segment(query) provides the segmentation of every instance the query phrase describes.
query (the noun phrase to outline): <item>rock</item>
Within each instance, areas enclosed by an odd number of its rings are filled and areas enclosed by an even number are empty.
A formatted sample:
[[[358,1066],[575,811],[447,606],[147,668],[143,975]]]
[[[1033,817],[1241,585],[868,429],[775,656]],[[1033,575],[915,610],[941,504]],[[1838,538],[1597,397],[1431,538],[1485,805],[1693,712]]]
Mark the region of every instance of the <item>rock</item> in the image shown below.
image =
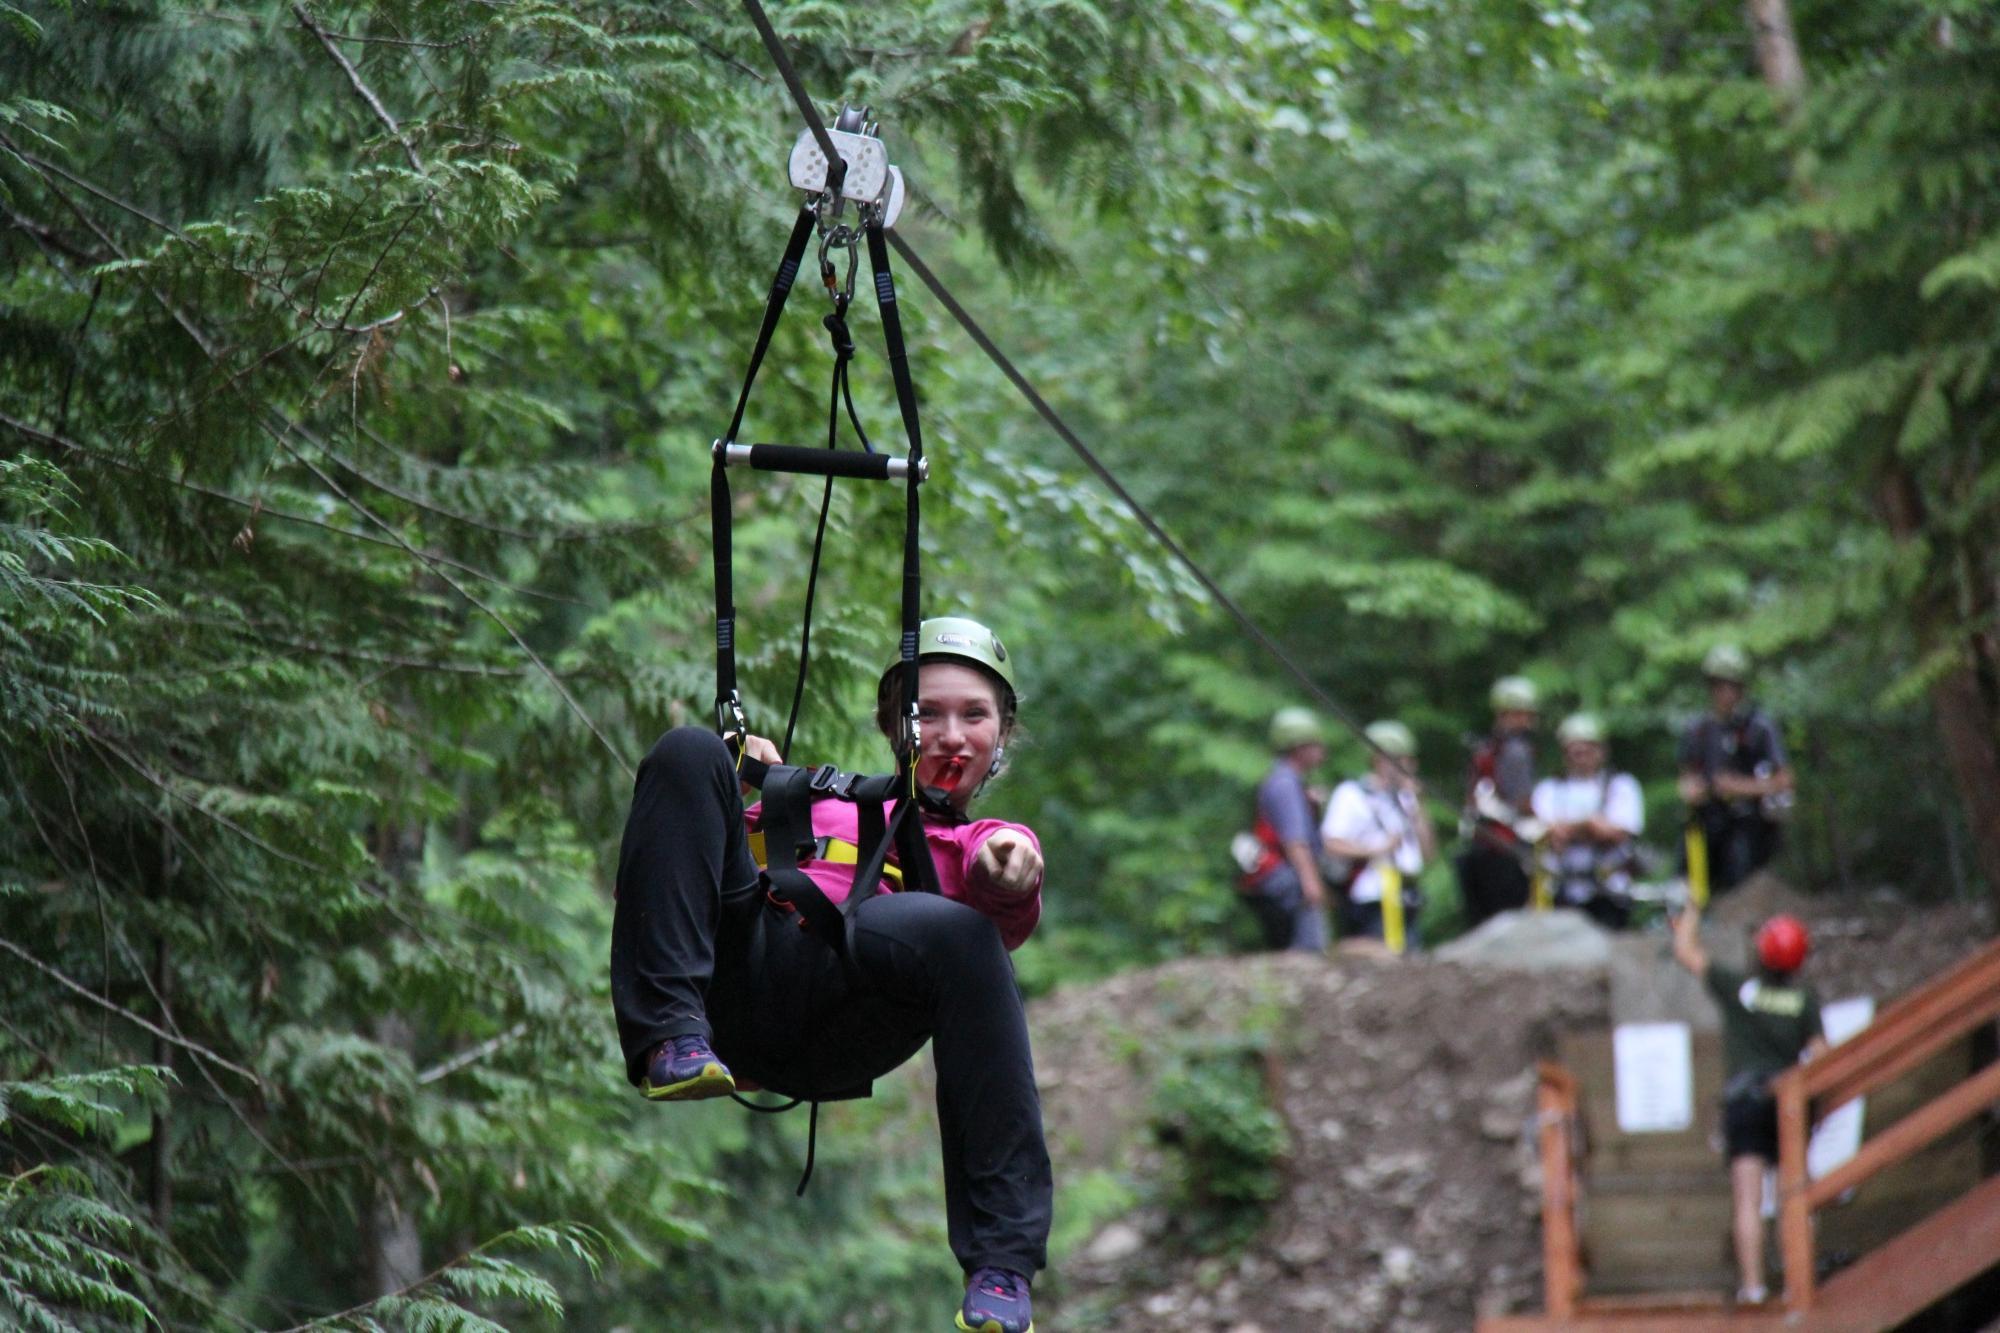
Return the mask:
[[[1608,973],[1612,1023],[1683,1022],[1698,1030],[1719,1029],[1718,1011],[1699,981],[1673,962],[1668,937],[1663,933],[1617,936],[1612,942]],[[1727,967],[1740,970],[1748,964],[1748,941],[1743,932],[1731,926],[1704,921],[1700,941],[1711,959]]]
[[[1579,913],[1565,910],[1523,911],[1502,912],[1471,932],[1437,950],[1437,956],[1448,961],[1531,971],[1566,969],[1603,969],[1611,958],[1610,934]]]
[[[1331,1248],[1329,1241],[1322,1235],[1315,1232],[1296,1236],[1283,1243],[1277,1251],[1279,1259],[1294,1272],[1303,1272],[1318,1265],[1328,1258]]]
[[[1416,1273],[1417,1257],[1415,1251],[1405,1246],[1393,1246],[1383,1255],[1382,1264],[1384,1275],[1391,1285],[1400,1287],[1408,1285]]]
[[[1731,890],[1712,899],[1707,914],[1707,920],[1744,930],[1754,930],[1773,914],[1784,913],[1809,918],[1815,914],[1816,901],[1800,893],[1775,874],[1767,870],[1760,870]]]
[[[1506,1080],[1489,1088],[1482,1101],[1479,1123],[1481,1136],[1493,1142],[1511,1143],[1521,1136],[1532,1111],[1537,1085],[1536,1070],[1529,1068]]]
[[[1140,1252],[1146,1246],[1145,1238],[1138,1228],[1120,1220],[1109,1224],[1094,1237],[1084,1251],[1084,1259],[1095,1264],[1116,1264]]]

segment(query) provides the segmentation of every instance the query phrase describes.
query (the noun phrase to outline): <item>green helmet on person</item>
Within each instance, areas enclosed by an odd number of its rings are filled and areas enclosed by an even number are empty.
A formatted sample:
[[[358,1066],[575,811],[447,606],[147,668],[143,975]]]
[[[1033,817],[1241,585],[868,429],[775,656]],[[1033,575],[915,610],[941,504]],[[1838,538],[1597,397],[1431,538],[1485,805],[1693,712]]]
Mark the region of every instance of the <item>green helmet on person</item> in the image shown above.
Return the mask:
[[[1497,713],[1513,711],[1534,712],[1539,710],[1539,692],[1533,681],[1522,675],[1509,675],[1496,680],[1490,689],[1489,700],[1492,710]]]
[[[1709,650],[1703,659],[1702,672],[1704,678],[1713,681],[1721,681],[1741,686],[1747,683],[1750,667],[1748,656],[1740,646],[1730,643],[1718,643]]]
[[[1557,729],[1557,739],[1561,744],[1584,743],[1602,745],[1606,743],[1606,731],[1601,721],[1594,713],[1578,712],[1567,716]]]
[[[1303,745],[1324,743],[1324,732],[1317,716],[1312,710],[1298,705],[1279,709],[1273,716],[1268,730],[1271,748],[1278,753],[1286,753]]]
[[[1395,758],[1403,759],[1414,758],[1417,752],[1415,737],[1409,727],[1399,721],[1385,719],[1369,723],[1364,733],[1369,742],[1380,751]]]
[[[979,621],[967,617],[949,616],[923,619],[918,630],[917,661],[959,661],[975,667],[993,679],[998,686],[1003,721],[1012,722],[1017,704],[1017,689],[1009,653],[995,632]],[[878,722],[889,704],[901,664],[900,659],[885,669],[878,683]]]

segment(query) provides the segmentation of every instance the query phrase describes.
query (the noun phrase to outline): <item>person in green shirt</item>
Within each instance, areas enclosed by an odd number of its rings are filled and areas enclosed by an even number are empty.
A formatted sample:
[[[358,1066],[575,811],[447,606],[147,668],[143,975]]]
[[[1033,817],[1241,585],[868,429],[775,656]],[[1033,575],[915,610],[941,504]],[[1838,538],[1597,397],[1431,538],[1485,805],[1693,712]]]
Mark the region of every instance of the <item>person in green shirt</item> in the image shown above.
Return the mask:
[[[1740,1280],[1738,1304],[1758,1304],[1769,1297],[1764,1282],[1764,1230],[1761,1209],[1764,1173],[1778,1156],[1777,1112],[1770,1081],[1802,1059],[1812,1059],[1826,1050],[1817,996],[1797,975],[1810,947],[1805,926],[1794,917],[1779,914],[1766,922],[1756,935],[1757,972],[1747,975],[1711,962],[1699,939],[1699,908],[1691,904],[1675,919],[1673,947],[1676,961],[1702,981],[1720,1009],[1725,1061],[1723,1128],[1732,1189],[1732,1233]]]

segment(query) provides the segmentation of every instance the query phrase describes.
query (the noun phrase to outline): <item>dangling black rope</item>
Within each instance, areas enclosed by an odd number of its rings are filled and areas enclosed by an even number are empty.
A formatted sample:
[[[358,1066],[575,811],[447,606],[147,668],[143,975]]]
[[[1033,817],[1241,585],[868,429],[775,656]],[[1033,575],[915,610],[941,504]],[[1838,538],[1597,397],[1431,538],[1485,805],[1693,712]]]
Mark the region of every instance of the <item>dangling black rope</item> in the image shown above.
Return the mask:
[[[835,309],[821,320],[829,334],[835,356],[829,400],[827,449],[837,449],[839,419],[843,403],[849,420],[864,452],[875,452],[853,405],[849,367],[856,350],[845,316],[851,297],[847,292],[835,292]],[[813,546],[803,610],[798,671],[780,755],[788,763],[809,670],[810,639],[817,582],[833,491],[833,478],[825,480]]]
[[[803,1197],[811,1179],[815,1163],[816,1149],[817,1122],[821,1103],[816,1100],[811,1103],[806,1160],[802,1175],[795,1192],[795,1197]]]
[[[817,1123],[821,1102],[812,1100],[809,1118],[808,1142],[804,1168],[795,1192],[795,1197],[803,1197],[813,1174],[816,1158]],[[806,1102],[805,1098],[792,1098],[780,1105],[768,1105],[752,1101],[737,1092],[730,1092],[730,1097],[740,1105],[751,1111],[766,1114],[783,1114]]]

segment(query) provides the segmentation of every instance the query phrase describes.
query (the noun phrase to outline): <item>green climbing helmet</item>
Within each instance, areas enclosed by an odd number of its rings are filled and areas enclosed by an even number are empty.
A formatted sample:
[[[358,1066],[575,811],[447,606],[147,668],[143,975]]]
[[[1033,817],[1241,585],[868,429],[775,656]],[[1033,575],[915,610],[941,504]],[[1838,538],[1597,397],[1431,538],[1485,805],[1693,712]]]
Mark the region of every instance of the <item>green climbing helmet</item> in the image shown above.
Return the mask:
[[[1520,711],[1536,712],[1539,707],[1539,693],[1533,681],[1524,676],[1510,675],[1496,680],[1491,688],[1489,699],[1493,712]]]
[[[981,669],[996,679],[1003,688],[1001,702],[1004,713],[1011,716],[1016,702],[1017,689],[1008,651],[994,632],[982,623],[966,617],[947,616],[924,619],[920,624],[917,656],[919,662],[943,659],[961,661]],[[878,685],[878,702],[886,701],[890,695],[901,663],[899,659],[885,670]]]
[[[1324,732],[1316,715],[1307,707],[1289,706],[1280,709],[1273,715],[1269,728],[1269,738],[1272,749],[1282,754],[1303,745],[1324,742]]]
[[[1702,674],[1707,679],[1742,685],[1747,682],[1750,666],[1747,655],[1741,647],[1730,643],[1719,643],[1712,647],[1703,658]]]
[[[1606,734],[1602,722],[1596,715],[1588,712],[1576,712],[1564,719],[1557,730],[1557,739],[1562,745],[1576,742],[1604,745]]]
[[[1415,737],[1409,728],[1398,720],[1377,720],[1367,726],[1364,733],[1371,744],[1386,754],[1398,758],[1413,758],[1417,752]]]

